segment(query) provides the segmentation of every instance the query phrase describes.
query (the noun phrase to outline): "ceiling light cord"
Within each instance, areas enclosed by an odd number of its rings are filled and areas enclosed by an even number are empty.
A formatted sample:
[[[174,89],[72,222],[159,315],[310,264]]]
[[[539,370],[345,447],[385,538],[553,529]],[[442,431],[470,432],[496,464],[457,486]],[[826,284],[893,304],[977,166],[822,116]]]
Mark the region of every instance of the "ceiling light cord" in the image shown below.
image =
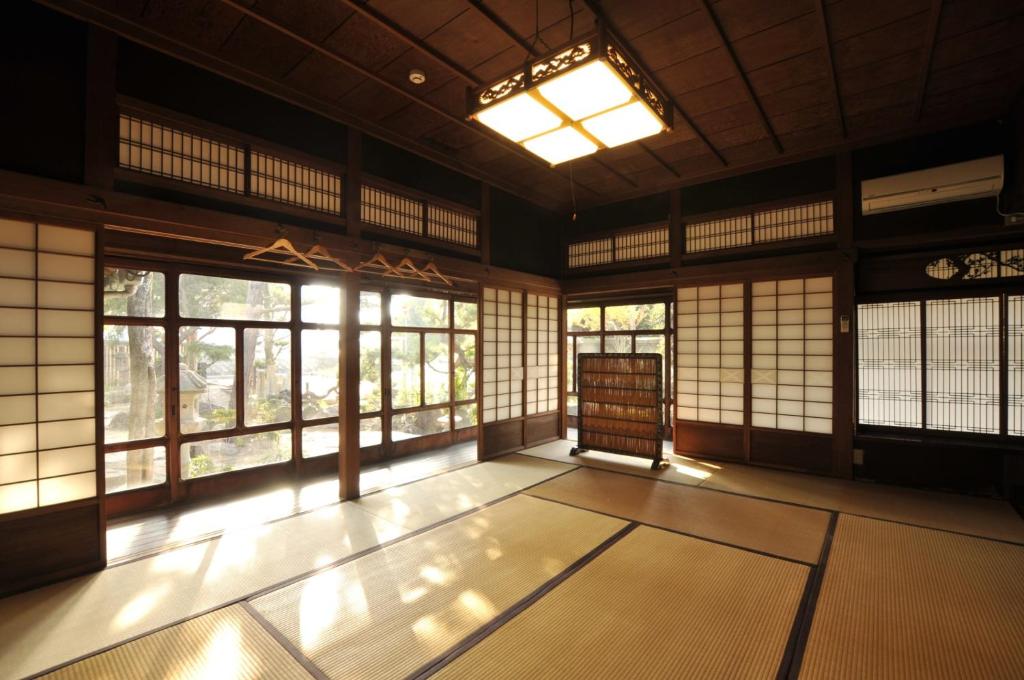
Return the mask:
[[[568,0],[570,16],[570,26],[569,24],[570,31],[569,38],[569,42],[572,42],[574,35],[574,0]]]
[[[569,166],[569,176],[571,200],[572,206],[571,221],[575,223],[577,216],[577,208],[575,191],[573,170],[574,164],[570,163]]]

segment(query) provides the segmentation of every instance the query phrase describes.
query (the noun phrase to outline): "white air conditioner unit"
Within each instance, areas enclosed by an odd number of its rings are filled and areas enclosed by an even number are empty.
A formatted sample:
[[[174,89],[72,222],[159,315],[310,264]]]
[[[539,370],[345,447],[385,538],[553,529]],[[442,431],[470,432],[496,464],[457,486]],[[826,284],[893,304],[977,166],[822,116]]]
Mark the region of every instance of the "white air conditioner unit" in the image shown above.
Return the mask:
[[[1003,188],[1003,155],[998,155],[980,159],[863,181],[861,185],[862,214],[867,215],[997,195]]]

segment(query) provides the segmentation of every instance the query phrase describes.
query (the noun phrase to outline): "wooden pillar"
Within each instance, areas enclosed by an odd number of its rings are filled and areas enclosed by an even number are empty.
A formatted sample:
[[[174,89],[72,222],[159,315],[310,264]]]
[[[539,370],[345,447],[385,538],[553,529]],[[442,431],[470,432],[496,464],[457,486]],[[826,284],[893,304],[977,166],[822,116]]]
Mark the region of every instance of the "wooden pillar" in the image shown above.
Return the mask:
[[[345,500],[357,499],[360,495],[359,397],[360,362],[359,357],[359,276],[355,274],[343,274],[343,283],[341,317],[340,378],[340,424],[341,436],[338,469],[341,498]]]
[[[481,182],[481,195],[480,212],[479,235],[479,245],[481,257],[481,263],[486,266],[491,264],[491,188],[489,184]]]
[[[669,192],[670,203],[669,226],[670,262],[672,267],[676,268],[681,265],[682,245],[681,197],[681,189],[674,189]]]
[[[100,189],[113,189],[113,170],[116,163],[116,153],[118,142],[118,127],[116,97],[116,66],[117,38],[113,33],[90,24],[88,31],[86,66],[85,124],[84,183]]]
[[[362,136],[361,132],[350,127],[348,128],[347,145],[346,174],[344,188],[346,228],[347,235],[353,238],[359,238],[361,233],[361,210]]]
[[[477,416],[477,460],[483,463],[487,458],[485,448],[485,433],[484,416],[483,395],[485,387],[483,361],[485,348],[484,335],[484,285],[480,284],[477,288],[478,294],[477,343],[477,350],[475,354],[476,388]]]
[[[834,356],[833,417],[833,474],[847,478],[852,477],[854,420],[855,410],[854,318],[855,273],[856,251],[854,247],[854,180],[850,152],[843,152],[836,155],[836,187],[834,211],[834,224],[837,240],[837,246],[843,256],[834,276],[834,302],[836,309]]]

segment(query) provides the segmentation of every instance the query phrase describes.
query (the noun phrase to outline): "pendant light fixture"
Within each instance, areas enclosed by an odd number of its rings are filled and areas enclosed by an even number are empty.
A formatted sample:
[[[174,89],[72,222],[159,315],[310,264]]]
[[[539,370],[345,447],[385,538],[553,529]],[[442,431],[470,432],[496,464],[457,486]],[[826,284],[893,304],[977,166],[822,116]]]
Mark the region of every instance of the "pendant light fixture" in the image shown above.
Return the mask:
[[[640,70],[637,64],[600,24],[597,33],[541,58],[529,62],[517,71],[486,87],[471,93],[469,117],[554,165],[609,148],[654,135],[672,128],[672,111],[667,99]]]

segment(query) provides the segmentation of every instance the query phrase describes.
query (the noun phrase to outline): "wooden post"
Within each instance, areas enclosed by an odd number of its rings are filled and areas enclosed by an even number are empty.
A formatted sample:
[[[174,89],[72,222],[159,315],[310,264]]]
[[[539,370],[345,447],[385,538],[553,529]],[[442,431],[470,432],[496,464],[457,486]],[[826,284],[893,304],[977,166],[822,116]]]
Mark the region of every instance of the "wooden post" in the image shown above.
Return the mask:
[[[359,238],[361,233],[362,138],[361,131],[348,127],[346,170],[344,189],[345,202],[344,207],[347,235],[353,238]]]
[[[86,62],[85,125],[84,183],[97,188],[112,189],[114,184],[113,178],[118,142],[118,119],[116,101],[116,64],[117,38],[113,33],[91,24],[88,30],[88,42]]]
[[[340,422],[341,436],[338,469],[340,485],[340,497],[345,500],[357,499],[360,495],[359,390],[360,367],[359,354],[359,275],[350,273],[342,275],[343,283],[341,317],[340,378]]]
[[[670,201],[669,228],[670,259],[671,267],[677,268],[681,265],[682,245],[681,197],[681,190],[677,188],[670,191],[669,195]]]
[[[834,289],[835,321],[833,409],[833,475],[852,478],[854,417],[855,408],[854,323],[855,270],[856,252],[854,245],[854,180],[850,152],[843,152],[836,155],[836,197],[834,209],[834,223],[838,247],[843,256],[834,276]],[[841,319],[846,316],[845,333]]]
[[[482,265],[490,265],[491,261],[491,189],[489,184],[481,182],[481,198],[480,211],[479,234],[478,244],[480,249],[481,261]]]

